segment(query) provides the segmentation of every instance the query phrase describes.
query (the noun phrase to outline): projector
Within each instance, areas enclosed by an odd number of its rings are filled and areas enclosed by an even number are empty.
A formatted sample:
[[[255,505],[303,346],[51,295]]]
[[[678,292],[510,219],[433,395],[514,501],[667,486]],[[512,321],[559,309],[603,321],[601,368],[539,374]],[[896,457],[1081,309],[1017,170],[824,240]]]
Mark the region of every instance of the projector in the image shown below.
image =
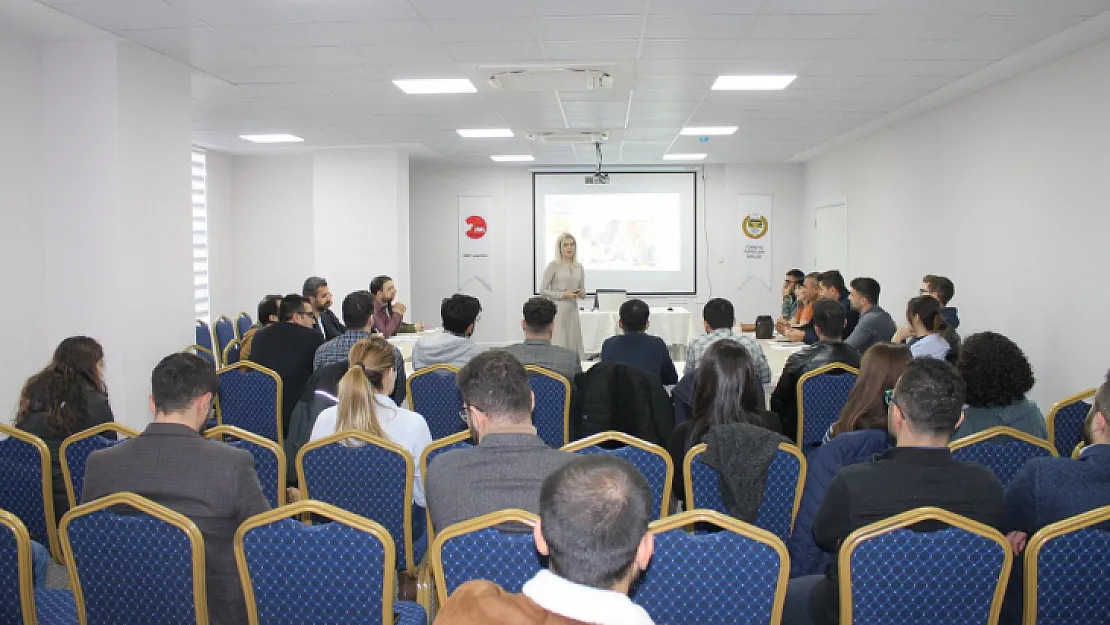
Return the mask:
[[[585,176],[585,185],[605,185],[610,183],[610,179],[609,174],[603,173],[596,173],[596,174]]]

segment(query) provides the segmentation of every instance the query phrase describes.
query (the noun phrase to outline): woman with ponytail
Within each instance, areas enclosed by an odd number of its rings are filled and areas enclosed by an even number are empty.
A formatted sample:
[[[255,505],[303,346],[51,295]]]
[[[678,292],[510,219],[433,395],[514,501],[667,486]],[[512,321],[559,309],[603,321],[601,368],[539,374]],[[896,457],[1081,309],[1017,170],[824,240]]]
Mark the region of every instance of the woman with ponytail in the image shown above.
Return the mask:
[[[20,396],[15,427],[41,438],[50,449],[53,484],[54,513],[57,521],[69,508],[59,454],[60,446],[67,437],[101,424],[114,421],[103,377],[104,359],[103,349],[95,339],[83,336],[65,338],[57,347],[50,363],[26,382]],[[115,439],[115,432],[104,432],[103,437]]]
[[[348,430],[359,430],[388,440],[406,449],[413,459],[415,468],[413,498],[415,504],[424,508],[425,500],[419,460],[424,450],[432,440],[426,421],[421,415],[397,406],[389,396],[394,386],[394,347],[384,338],[376,336],[359,340],[349,351],[350,367],[338,384],[338,404],[325,409],[319,415],[311,432],[310,440],[317,440],[336,433]]]
[[[925,295],[910,299],[907,308],[907,320],[909,325],[898,330],[893,339],[893,343],[901,343],[913,336],[910,349],[914,358],[926,357],[944,360],[950,349],[950,344],[943,336],[949,326],[940,312],[942,307],[939,301],[931,296]]]

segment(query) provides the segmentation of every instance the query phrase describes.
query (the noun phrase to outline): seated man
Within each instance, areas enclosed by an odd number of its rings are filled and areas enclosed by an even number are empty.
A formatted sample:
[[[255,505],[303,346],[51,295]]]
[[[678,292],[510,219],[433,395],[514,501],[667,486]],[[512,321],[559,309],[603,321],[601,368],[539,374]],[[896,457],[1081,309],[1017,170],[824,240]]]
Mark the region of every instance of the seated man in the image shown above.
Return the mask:
[[[862,355],[872,344],[890,341],[897,330],[897,326],[890,314],[878,306],[881,285],[873,278],[861,277],[851,281],[849,299],[851,307],[860,315],[858,323],[845,342]]]
[[[287,432],[292,411],[313,370],[313,362],[317,350],[324,341],[324,335],[316,328],[316,320],[312,305],[309,301],[296,294],[290,294],[283,299],[280,308],[280,322],[264,329],[256,334],[250,360],[277,373],[282,380],[282,420],[283,434]]]
[[[820,297],[838,301],[846,310],[846,324],[843,334],[844,339],[851,335],[859,321],[860,313],[851,307],[849,296],[849,292],[842,275],[838,270],[832,270],[821,273],[818,279],[820,287]]]
[[[647,334],[646,331],[650,326],[648,305],[641,299],[629,299],[620,306],[618,324],[624,334],[606,339],[603,344],[601,354],[601,362],[627,364],[636,366],[658,376],[663,385],[675,385],[678,380],[678,375],[666,344],[661,338]]]
[[[819,342],[801,349],[788,357],[769,403],[770,409],[782,419],[784,435],[793,439],[797,436],[797,384],[802,375],[830,363],[840,363],[859,368],[861,359],[860,354],[843,342],[841,338],[845,322],[844,307],[834,300],[820,299],[814,305],[813,323]]]
[[[535,365],[560,374],[573,384],[576,375],[582,372],[580,359],[576,351],[551,344],[557,307],[552,301],[544,297],[533,297],[524,304],[522,326],[525,336],[523,343],[506,346],[503,350],[512,354],[525,365]]]
[[[949,278],[941,276],[927,275],[923,277],[923,285],[919,291],[920,295],[929,295],[941,303],[940,316],[947,322],[947,326],[942,335],[950,347],[945,360],[954,364],[957,362],[960,349],[961,338],[958,332],[960,321],[957,308],[949,306],[949,302],[954,296],[954,284]],[[911,340],[911,344],[915,341]]]
[[[150,407],[155,419],[141,435],[110,448],[94,452],[87,461],[82,500],[86,503],[117,492],[132,492],[183,514],[195,523],[203,536],[209,619],[215,625],[236,625],[247,622],[246,607],[232,548],[235,531],[247,518],[271,509],[259,483],[251,453],[202,438],[199,432],[208,417],[218,386],[216,375],[207,361],[197,355],[178,353],[166,357],[155,367],[151,379]]]
[[[803,284],[805,275],[803,272],[797,269],[793,269],[787,272],[781,291],[783,300],[779,321],[788,321],[793,318],[797,310],[799,303],[796,293],[797,286]]]
[[[330,309],[333,299],[326,280],[319,277],[310,277],[303,283],[302,295],[311,305],[316,318],[316,328],[326,340],[330,340],[342,334],[346,329]]]
[[[373,313],[374,300],[368,291],[356,291],[344,298],[342,305],[343,320],[347,329],[343,334],[324,343],[316,350],[313,363],[314,371],[329,366],[342,364],[342,369],[338,374],[336,380],[346,372],[349,352],[358,340],[371,337],[374,322]],[[397,401],[404,402],[406,377],[402,352],[395,347],[395,362],[394,367],[395,381],[391,397]]]
[[[387,338],[399,333],[412,333],[424,330],[422,323],[413,324],[405,323],[402,319],[408,308],[402,303],[395,301],[397,290],[393,281],[389,276],[376,276],[371,282],[369,291],[374,300],[373,329],[382,334]]]
[[[814,272],[805,276],[803,281],[795,289],[797,304],[794,315],[790,320],[779,320],[776,324],[776,331],[792,342],[806,342],[811,344],[817,341],[812,329],[813,305],[819,298],[820,286],[818,280],[820,273]],[[812,334],[813,340],[809,340]]]
[[[829,485],[813,523],[813,535],[818,546],[824,551],[836,555],[846,538],[859,528],[920,507],[938,507],[995,528],[1002,527],[1003,508],[1002,487],[992,471],[982,465],[954,460],[947,443],[962,418],[966,387],[953,365],[934,359],[918,359],[909,363],[894,389],[889,410],[889,429],[897,441],[897,446],[879,455],[871,462],[842,468]],[[834,558],[823,575],[799,577],[789,583],[782,625],[833,625],[839,622],[838,567]],[[934,531],[944,526],[934,521],[912,526],[913,531]]]
[[[772,379],[772,372],[762,347],[759,343],[749,336],[732,331],[736,321],[733,306],[727,299],[713,298],[705,304],[702,311],[704,327],[707,334],[692,339],[686,351],[687,358],[683,374],[688,375],[697,368],[698,362],[712,344],[722,339],[728,339],[737,342],[747,350],[755,363],[760,380],[764,384],[769,384]]]
[[[447,451],[436,457],[428,469],[426,480],[426,498],[434,527],[437,531],[456,523],[502,509],[517,508],[538,513],[540,487],[544,479],[574,456],[568,453],[547,447],[532,424],[533,397],[525,368],[512,355],[499,350],[479,354],[457,374],[457,383],[462,396],[468,423],[478,443],[476,448]]]
[[[279,311],[282,295],[272,294],[264,297],[257,306],[257,322],[244,333],[241,339],[240,360],[250,360],[253,338],[256,333],[262,329],[278,322],[279,318]]]
[[[436,625],[553,625],[583,623],[610,625],[649,625],[653,622],[647,612],[628,598],[631,587],[650,562],[654,546],[653,536],[647,530],[653,514],[651,488],[638,470],[626,461],[600,454],[575,458],[543,481],[538,520],[533,530],[537,552],[549,556],[548,567],[524,584],[521,595],[508,594],[494,582],[479,580],[462,584],[440,609]]]
[[[477,298],[463,294],[456,294],[443,300],[441,306],[441,315],[444,332],[423,338],[414,345],[412,355],[412,364],[415,371],[436,364],[447,364],[459,367],[466,365],[471,359],[486,350],[471,340],[477,320],[481,312],[481,304]]]

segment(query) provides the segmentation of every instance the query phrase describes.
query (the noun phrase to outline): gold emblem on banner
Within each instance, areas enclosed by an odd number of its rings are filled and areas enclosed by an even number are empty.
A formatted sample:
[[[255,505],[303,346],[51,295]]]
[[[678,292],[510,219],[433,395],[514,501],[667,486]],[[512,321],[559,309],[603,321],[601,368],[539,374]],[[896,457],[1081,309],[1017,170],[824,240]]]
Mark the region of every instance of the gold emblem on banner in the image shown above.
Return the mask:
[[[768,219],[762,215],[750,215],[745,217],[742,223],[742,228],[745,235],[751,239],[759,239],[766,235],[769,229]]]

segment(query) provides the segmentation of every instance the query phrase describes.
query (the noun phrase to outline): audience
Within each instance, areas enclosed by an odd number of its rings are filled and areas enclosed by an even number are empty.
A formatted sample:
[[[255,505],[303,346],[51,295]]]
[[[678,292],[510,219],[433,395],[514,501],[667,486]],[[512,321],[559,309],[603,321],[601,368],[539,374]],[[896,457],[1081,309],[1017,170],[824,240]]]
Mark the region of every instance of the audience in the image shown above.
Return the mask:
[[[947,328],[947,323],[941,315],[939,301],[930,296],[918,296],[909,301],[906,315],[909,325],[900,328],[893,338],[894,343],[905,343],[911,336],[914,340],[909,345],[915,359],[925,357],[945,360],[950,348],[949,344],[943,335]]]
[[[954,296],[955,290],[953,282],[944,276],[925,275],[919,294],[932,296],[939,301],[942,307],[940,313],[952,330],[958,329],[960,322],[957,308],[949,307],[949,303]]]
[[[462,521],[506,508],[518,508],[534,512],[539,511],[539,489],[544,479],[574,456],[568,453],[549,448],[537,434],[532,422],[534,399],[524,366],[510,354],[498,349],[477,355],[456,375],[464,406],[463,414],[478,444],[475,448],[446,451],[437,457],[429,467],[426,482],[426,497],[434,528],[441,529]]]
[[[652,625],[650,615],[628,597],[631,588],[650,562],[655,542],[647,527],[654,516],[651,488],[637,469],[623,460],[601,454],[575,458],[543,481],[539,507],[540,518],[533,531],[537,552],[548,557],[548,567],[524,584],[521,595],[510,594],[490,581],[470,581],[459,587],[443,605],[436,620],[437,625],[555,625],[581,623],[605,625]]]
[[[733,305],[728,300],[721,298],[713,298],[705,304],[702,311],[704,328],[707,334],[692,339],[686,351],[687,359],[683,375],[691,373],[696,369],[701,358],[714,343],[723,339],[734,341],[747,350],[757,369],[759,381],[764,384],[770,383],[772,379],[772,372],[762,347],[758,342],[746,335],[734,332],[733,328],[736,322]]]
[[[813,304],[813,325],[819,341],[796,352],[788,358],[769,402],[771,410],[781,418],[783,434],[792,439],[797,438],[797,384],[802,375],[830,363],[841,363],[856,368],[860,366],[860,354],[843,342],[842,338],[846,315],[844,307],[834,300],[822,299]]]
[[[242,336],[240,340],[240,360],[249,360],[252,349],[253,339],[256,333],[262,329],[278,322],[279,318],[279,311],[282,295],[272,294],[264,297],[257,306],[257,322],[248,329]]]
[[[304,283],[302,290],[302,295],[311,305],[316,318],[316,328],[324,336],[325,340],[330,340],[342,334],[345,329],[330,309],[332,302],[332,296],[325,279],[318,277],[309,277]]]
[[[906,511],[926,506],[936,506],[995,528],[1003,527],[1003,489],[990,469],[977,464],[954,461],[947,443],[960,422],[966,387],[953,365],[933,359],[918,359],[909,363],[894,389],[890,407],[889,428],[898,446],[883,453],[871,462],[842,468],[830,484],[813,523],[813,534],[817,544],[826,552],[836,554],[844,540],[855,530]],[[834,560],[824,574],[797,578],[789,583],[782,625],[834,624],[839,622],[838,568]],[[934,521],[912,526],[913,531],[934,531],[944,526]]]
[[[843,337],[849,337],[854,331],[861,314],[851,306],[849,295],[843,276],[838,270],[831,270],[823,273],[818,278],[820,286],[820,297],[839,301],[846,311],[846,324]],[[816,337],[810,332],[806,342],[811,344]]]
[[[992,332],[984,332],[969,336],[962,347],[957,367],[967,386],[967,405],[964,410],[965,419],[955,433],[954,439],[963,438],[992,427],[1007,426],[1046,440],[1048,435],[1044,416],[1037,404],[1027,399],[1026,395],[1034,386],[1034,374],[1030,363],[1020,348],[1005,336]],[[1061,454],[1067,455],[1072,450],[1059,450]]]
[[[292,411],[313,370],[313,362],[317,350],[324,341],[324,337],[316,328],[316,319],[310,303],[299,295],[289,294],[282,300],[279,311],[280,322],[263,329],[256,334],[250,360],[277,373],[282,378],[282,421],[283,435],[288,429]]]
[[[334,376],[317,376],[327,378],[332,377],[336,380],[346,373],[349,353],[357,342],[372,337],[374,300],[368,291],[356,291],[344,298],[341,311],[347,329],[343,334],[328,341],[317,348],[313,361],[314,370],[335,365]],[[404,401],[406,377],[403,354],[394,346],[394,386],[390,387],[390,396],[400,401]]]
[[[203,536],[209,622],[215,625],[237,625],[247,622],[246,606],[233,553],[233,537],[240,524],[248,518],[271,509],[261,488],[250,452],[202,438],[199,432],[208,418],[218,385],[215,373],[207,361],[197,355],[178,353],[165,357],[155,368],[152,374],[150,404],[155,419],[140,436],[92,454],[87,461],[82,502],[89,502],[117,492],[132,492],[183,514],[196,524]]]
[[[471,338],[482,309],[479,300],[475,297],[463,294],[456,294],[443,300],[441,306],[441,315],[444,331],[421,339],[413,348],[412,364],[415,371],[436,364],[448,364],[461,368],[477,355],[486,350],[473,342]]]
[[[787,272],[782,288],[782,297],[783,301],[781,311],[780,321],[788,321],[793,318],[798,307],[799,301],[796,295],[796,290],[798,286],[803,284],[805,275],[804,273],[797,269],[793,269]]]
[[[639,299],[628,299],[620,306],[618,325],[624,334],[606,339],[602,345],[601,362],[605,363],[634,365],[658,376],[663,385],[675,385],[678,380],[678,375],[666,344],[661,338],[647,334],[646,330],[650,327],[649,315],[651,310],[644,301]]]
[[[859,314],[859,320],[855,328],[846,340],[847,344],[863,355],[873,344],[889,342],[897,330],[896,324],[889,313],[879,307],[880,284],[872,278],[862,277],[851,281],[849,299],[851,307]]]
[[[408,308],[402,303],[395,301],[397,291],[393,280],[388,276],[382,275],[376,277],[371,281],[369,291],[373,298],[374,303],[373,320],[373,328],[387,338],[399,333],[411,333],[423,330],[423,324],[404,324],[403,317]]]
[[[837,421],[831,426],[826,438],[826,442],[842,434],[862,430],[875,429],[886,431],[888,406],[886,399],[886,392],[892,390],[913,357],[907,346],[894,344],[880,343],[868,350],[862,357],[859,376],[849,395]]]
[[[398,406],[387,394],[387,389],[393,389],[395,380],[395,347],[382,337],[370,337],[358,340],[350,350],[350,366],[338,385],[338,404],[325,409],[318,415],[309,440],[317,440],[344,430],[359,430],[381,438],[385,438],[403,447],[413,459],[415,469],[413,499],[417,506],[426,507],[419,461],[426,447],[432,440],[427,423],[421,415]]]
[[[819,273],[814,272],[806,275],[802,283],[795,288],[795,295],[798,303],[796,307],[794,316],[788,321],[780,320],[776,325],[776,330],[787,339],[793,342],[805,342],[814,343],[817,339],[808,342],[812,330],[813,304],[820,298],[819,293],[820,286],[818,281]]]
[[[522,343],[507,346],[503,349],[518,359],[523,365],[535,365],[562,375],[573,384],[576,375],[582,373],[581,363],[577,351],[551,344],[558,306],[552,301],[544,297],[532,297],[523,305],[523,318],[521,326],[526,338]]]

